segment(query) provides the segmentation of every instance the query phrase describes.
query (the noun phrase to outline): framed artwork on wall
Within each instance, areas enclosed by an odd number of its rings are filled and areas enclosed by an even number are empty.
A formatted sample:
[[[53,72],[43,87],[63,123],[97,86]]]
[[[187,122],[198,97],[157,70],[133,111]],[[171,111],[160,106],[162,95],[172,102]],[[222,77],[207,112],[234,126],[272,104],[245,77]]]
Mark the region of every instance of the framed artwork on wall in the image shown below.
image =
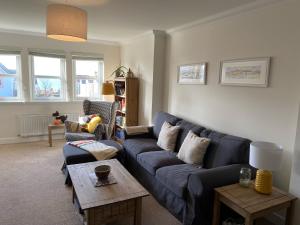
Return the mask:
[[[264,87],[268,87],[269,70],[270,62],[271,57],[263,57],[259,58],[252,58],[244,59],[230,60],[222,61],[220,67],[220,85],[243,86]]]
[[[207,63],[196,63],[194,64],[190,64],[182,65],[178,66],[178,81],[177,79],[178,84],[201,84],[205,85],[206,83]]]

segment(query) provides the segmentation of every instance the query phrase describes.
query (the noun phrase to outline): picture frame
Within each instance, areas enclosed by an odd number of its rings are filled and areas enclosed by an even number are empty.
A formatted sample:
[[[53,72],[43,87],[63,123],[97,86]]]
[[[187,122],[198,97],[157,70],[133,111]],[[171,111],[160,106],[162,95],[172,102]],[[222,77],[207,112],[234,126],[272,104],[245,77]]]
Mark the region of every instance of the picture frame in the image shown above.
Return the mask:
[[[207,63],[205,62],[201,63],[197,63],[180,65],[178,67],[178,72],[177,83],[180,84],[197,84],[206,85],[207,77]]]
[[[220,72],[219,83],[222,85],[238,86],[259,87],[268,87],[269,72],[271,57],[261,57],[257,58],[250,58],[242,59],[226,60],[222,61],[220,65]]]

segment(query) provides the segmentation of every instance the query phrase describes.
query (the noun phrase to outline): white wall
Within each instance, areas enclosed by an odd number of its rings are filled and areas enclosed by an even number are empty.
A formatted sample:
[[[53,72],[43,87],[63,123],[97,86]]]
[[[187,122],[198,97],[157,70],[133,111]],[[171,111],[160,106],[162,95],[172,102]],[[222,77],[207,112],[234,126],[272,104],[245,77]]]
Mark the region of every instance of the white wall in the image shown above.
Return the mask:
[[[133,73],[139,78],[140,91],[139,92],[139,124],[146,125],[151,124],[154,114],[163,109],[163,95],[165,67],[165,57],[166,35],[165,31],[153,30],[153,32],[149,32],[133,39],[126,43],[123,43],[121,47],[121,64],[132,69]]]
[[[136,38],[132,40],[128,43],[122,44],[121,49],[121,64],[126,67],[130,67],[135,75],[139,78],[139,124],[147,125],[151,122],[152,118],[152,111],[153,77],[154,49],[154,37],[152,33],[149,33]]]
[[[28,49],[34,49],[57,50],[64,51],[68,53],[73,52],[92,53],[102,55],[104,56],[105,66],[105,77],[109,76],[112,72],[120,63],[120,47],[114,45],[95,43],[73,43],[63,42],[47,39],[44,37],[15,34],[4,33],[0,33],[0,47],[16,47],[22,50],[22,61],[23,87],[25,91],[25,96],[26,100],[29,100],[29,86],[28,55]],[[1,126],[0,133],[0,143],[9,140],[10,142],[17,137],[18,133],[17,115],[22,114],[49,114],[57,110],[61,112],[69,113],[82,111],[82,103],[80,102],[43,103],[33,103],[27,102],[25,103],[0,103],[0,122]],[[71,82],[71,74],[68,74],[67,80]],[[71,66],[72,65],[68,64],[67,66],[70,72]],[[70,57],[69,53],[66,57]]]
[[[270,141],[282,145],[284,149],[284,162],[281,170],[275,174],[275,185],[288,190],[291,165],[291,159],[294,147],[298,113],[298,104],[300,97],[300,77],[299,73],[300,53],[300,31],[299,26],[300,16],[299,12],[300,2],[295,0],[287,0],[269,6],[196,26],[183,30],[170,33],[167,44],[167,68],[164,105],[166,111],[216,130],[256,140]],[[254,57],[262,56],[272,56],[269,88],[239,87],[222,86],[218,85],[220,60]],[[208,62],[208,85],[177,85],[177,65],[196,62]]]
[[[295,148],[293,158],[293,163],[291,176],[290,187],[290,192],[299,199],[300,199],[300,108],[299,106],[298,123],[296,137],[295,144]],[[300,215],[299,213],[295,213],[294,215],[294,219],[292,224],[300,224]],[[295,212],[300,212],[300,200],[297,200],[295,206]]]

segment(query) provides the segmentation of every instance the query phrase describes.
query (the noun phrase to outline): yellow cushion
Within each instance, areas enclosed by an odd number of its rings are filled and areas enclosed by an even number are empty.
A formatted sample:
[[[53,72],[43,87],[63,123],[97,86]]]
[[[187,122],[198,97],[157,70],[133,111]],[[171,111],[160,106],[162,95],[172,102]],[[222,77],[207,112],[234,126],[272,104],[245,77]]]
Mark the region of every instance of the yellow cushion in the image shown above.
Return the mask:
[[[98,125],[99,124],[101,123],[101,118],[99,116],[95,116],[97,117],[92,118],[88,124],[87,125],[87,129],[89,133],[94,133],[94,132]]]

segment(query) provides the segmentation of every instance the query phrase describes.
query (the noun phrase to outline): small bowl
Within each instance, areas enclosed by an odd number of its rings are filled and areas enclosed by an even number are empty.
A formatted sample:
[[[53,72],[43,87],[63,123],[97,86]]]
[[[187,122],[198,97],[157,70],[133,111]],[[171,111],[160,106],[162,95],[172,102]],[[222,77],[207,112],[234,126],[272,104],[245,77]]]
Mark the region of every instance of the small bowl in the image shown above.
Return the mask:
[[[108,165],[99,165],[101,166],[97,166],[94,171],[95,171],[95,173],[98,178],[98,179],[103,180],[107,179],[110,172],[111,171],[111,167]]]

